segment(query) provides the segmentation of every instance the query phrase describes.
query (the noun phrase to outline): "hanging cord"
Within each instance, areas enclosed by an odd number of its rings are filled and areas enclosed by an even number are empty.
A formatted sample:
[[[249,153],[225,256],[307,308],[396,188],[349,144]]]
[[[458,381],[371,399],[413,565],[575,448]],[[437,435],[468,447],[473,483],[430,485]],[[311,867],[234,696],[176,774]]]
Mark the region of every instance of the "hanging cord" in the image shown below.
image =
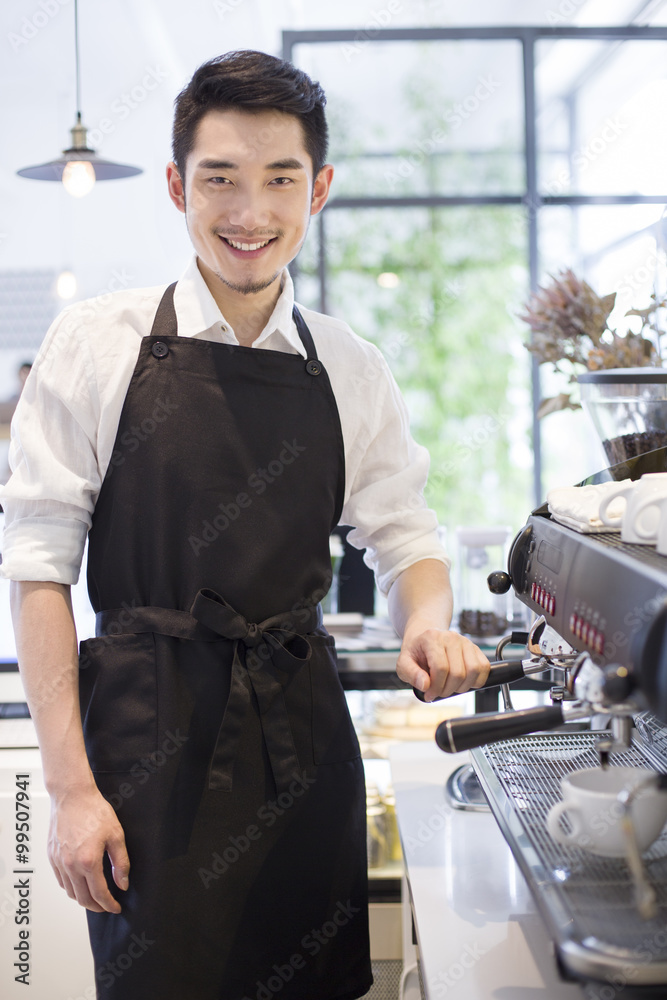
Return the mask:
[[[77,119],[77,124],[81,124],[82,119],[81,112],[80,83],[80,68],[79,64],[80,60],[79,51],[78,9],[78,0],[74,0],[75,40],[75,56],[76,78],[76,97]]]

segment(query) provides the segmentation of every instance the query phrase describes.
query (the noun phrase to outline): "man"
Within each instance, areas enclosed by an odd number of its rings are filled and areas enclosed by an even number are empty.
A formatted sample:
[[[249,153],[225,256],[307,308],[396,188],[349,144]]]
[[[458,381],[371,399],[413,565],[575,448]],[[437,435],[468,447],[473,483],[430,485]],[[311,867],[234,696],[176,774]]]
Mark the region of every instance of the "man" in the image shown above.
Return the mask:
[[[485,680],[489,663],[475,646],[450,631],[451,591],[433,514],[419,501],[428,461],[410,438],[405,408],[380,353],[337,320],[295,307],[287,266],[304,242],[310,218],[325,206],[331,183],[323,93],[303,72],[262,52],[229,53],[202,66],[176,101],[173,161],[166,170],[170,197],[185,219],[196,256],[176,286],[117,293],[109,304],[81,303],[66,310],[50,329],[21,400],[12,450],[13,476],[2,495],[7,515],[3,570],[10,577],[19,662],[42,751],[45,781],[53,802],[49,849],[55,875],[67,893],[87,908],[99,996],[127,1000],[254,1000],[277,993],[290,1000],[343,1000],[363,995],[371,985],[366,904],[364,769],[318,604],[331,582],[328,536],[339,520],[356,526],[351,541],[365,547],[403,639],[398,674],[432,698],[467,690]],[[69,596],[89,533],[88,587],[97,616],[97,638],[81,644],[79,665]]]

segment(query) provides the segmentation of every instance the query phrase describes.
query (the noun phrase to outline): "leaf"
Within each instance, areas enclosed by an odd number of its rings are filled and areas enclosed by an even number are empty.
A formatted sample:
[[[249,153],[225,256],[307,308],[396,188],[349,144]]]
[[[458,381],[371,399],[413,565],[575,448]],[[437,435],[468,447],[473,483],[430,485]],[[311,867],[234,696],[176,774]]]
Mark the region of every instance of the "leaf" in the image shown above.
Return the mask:
[[[557,396],[543,399],[541,402],[537,414],[539,420],[551,413],[566,409],[576,410],[581,408],[579,404],[573,403],[569,393],[560,393]]]
[[[607,318],[612,311],[615,305],[616,297],[617,293],[614,292],[604,296],[600,299],[600,304]]]
[[[627,316],[639,316],[642,320],[644,324],[648,322],[648,317],[654,312],[656,307],[654,305],[643,309],[639,309],[633,308],[627,311],[624,315]]]

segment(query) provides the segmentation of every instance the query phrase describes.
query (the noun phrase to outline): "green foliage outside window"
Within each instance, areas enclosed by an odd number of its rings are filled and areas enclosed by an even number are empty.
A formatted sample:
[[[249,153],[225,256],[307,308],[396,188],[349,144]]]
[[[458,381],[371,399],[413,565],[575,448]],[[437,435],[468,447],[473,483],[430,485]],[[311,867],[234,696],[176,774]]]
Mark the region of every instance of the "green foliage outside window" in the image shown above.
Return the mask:
[[[360,334],[382,350],[407,401],[414,438],[430,450],[432,467],[426,497],[446,526],[505,523],[519,528],[530,510],[531,455],[528,434],[530,423],[529,356],[523,345],[526,333],[516,316],[527,292],[525,213],[520,206],[483,205],[428,208],[334,209],[325,212],[327,311],[346,320]],[[403,150],[396,151],[393,163],[361,156],[351,159],[350,143],[340,129],[341,115],[333,116],[332,162],[344,151],[344,178],[364,178],[356,193],[389,195],[382,178],[406,158]],[[503,150],[474,159],[481,190],[513,188],[510,159]],[[317,243],[314,225],[299,267],[298,297],[317,309]],[[419,169],[428,172],[428,189],[436,193],[445,170],[448,186],[455,170],[465,184],[467,161],[463,154],[426,157]],[[416,135],[430,135],[429,107],[435,105],[418,101],[422,88],[411,82],[405,91],[413,96]],[[423,192],[423,177],[406,177],[404,184]],[[372,170],[378,183],[376,192],[368,185]]]

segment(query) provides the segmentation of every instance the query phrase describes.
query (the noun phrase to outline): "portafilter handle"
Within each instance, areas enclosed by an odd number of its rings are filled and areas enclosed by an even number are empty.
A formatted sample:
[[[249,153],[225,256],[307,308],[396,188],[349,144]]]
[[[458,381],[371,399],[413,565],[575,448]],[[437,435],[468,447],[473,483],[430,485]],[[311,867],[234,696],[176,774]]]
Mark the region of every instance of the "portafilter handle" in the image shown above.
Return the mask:
[[[551,706],[545,706],[508,712],[490,713],[482,713],[467,717],[447,720],[441,723],[436,730],[435,738],[439,748],[448,753],[456,753],[474,748],[486,744],[529,734],[538,731],[554,729],[563,724],[564,718],[562,706],[558,704]]]
[[[499,661],[491,663],[488,677],[484,684],[473,689],[475,691],[511,683],[524,677],[525,673],[523,663],[520,659],[515,661]],[[413,687],[414,694],[420,701],[426,702],[425,693]],[[442,698],[438,698],[433,701],[446,700]]]

